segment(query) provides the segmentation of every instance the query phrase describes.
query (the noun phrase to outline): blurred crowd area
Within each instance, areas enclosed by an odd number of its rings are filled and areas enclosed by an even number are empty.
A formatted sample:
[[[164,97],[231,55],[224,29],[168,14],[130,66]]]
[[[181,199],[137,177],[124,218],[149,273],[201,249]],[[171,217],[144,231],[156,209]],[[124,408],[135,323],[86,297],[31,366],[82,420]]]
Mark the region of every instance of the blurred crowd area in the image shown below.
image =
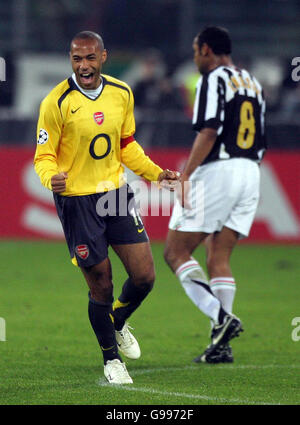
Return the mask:
[[[192,43],[194,36],[206,25],[220,25],[229,29],[233,42],[233,60],[237,66],[246,68],[255,75],[264,87],[267,104],[267,121],[269,147],[294,149],[299,147],[300,135],[300,83],[292,78],[293,69],[292,60],[300,55],[299,47],[300,31],[300,2],[296,0],[217,0],[213,2],[207,0],[0,0],[0,56],[6,60],[6,81],[0,82],[0,144],[35,144],[35,129],[40,101],[54,86],[71,74],[68,56],[70,39],[78,32],[87,29],[101,33],[110,57],[102,72],[124,80],[132,87],[135,98],[135,109],[137,128],[137,137],[144,146],[162,146],[179,147],[190,146],[193,136],[191,121],[195,87],[199,74],[193,62]]]

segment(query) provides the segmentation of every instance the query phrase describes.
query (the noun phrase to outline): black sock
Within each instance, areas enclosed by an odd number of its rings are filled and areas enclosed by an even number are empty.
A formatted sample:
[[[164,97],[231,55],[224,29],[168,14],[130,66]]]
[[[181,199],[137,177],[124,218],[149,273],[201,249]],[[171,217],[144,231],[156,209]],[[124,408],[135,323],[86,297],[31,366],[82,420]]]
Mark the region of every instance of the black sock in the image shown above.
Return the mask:
[[[118,359],[122,361],[118,351],[117,345],[115,337],[115,329],[113,321],[112,303],[100,303],[92,299],[89,292],[89,299],[88,312],[90,321],[93,329],[95,333],[103,355],[104,363],[105,365],[108,360]]]
[[[120,295],[113,305],[114,324],[116,330],[121,330],[126,320],[138,307],[152,289],[152,285],[147,284],[136,286],[129,277],[124,284]]]

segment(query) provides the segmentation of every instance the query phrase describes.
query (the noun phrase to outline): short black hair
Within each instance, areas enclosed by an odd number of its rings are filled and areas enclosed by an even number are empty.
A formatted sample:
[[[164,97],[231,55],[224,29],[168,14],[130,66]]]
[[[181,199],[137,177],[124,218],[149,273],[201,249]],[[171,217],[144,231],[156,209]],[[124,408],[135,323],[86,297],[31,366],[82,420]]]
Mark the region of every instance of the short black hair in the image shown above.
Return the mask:
[[[204,30],[197,35],[197,42],[200,49],[204,42],[209,46],[216,55],[223,55],[221,54],[229,55],[231,52],[231,40],[227,29],[221,27],[213,26],[205,27]]]
[[[71,46],[72,45],[73,41],[78,39],[85,40],[89,39],[90,40],[97,40],[99,44],[100,50],[103,51],[104,49],[104,43],[102,37],[98,34],[92,31],[81,31],[74,36],[71,42]]]

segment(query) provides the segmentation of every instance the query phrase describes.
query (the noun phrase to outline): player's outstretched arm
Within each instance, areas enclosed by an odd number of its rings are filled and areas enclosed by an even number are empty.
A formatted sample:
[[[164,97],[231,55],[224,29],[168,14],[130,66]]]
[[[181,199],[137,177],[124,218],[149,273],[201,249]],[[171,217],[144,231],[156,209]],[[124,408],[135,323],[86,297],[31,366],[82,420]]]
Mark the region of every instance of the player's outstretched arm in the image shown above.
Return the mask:
[[[175,171],[171,171],[167,169],[163,171],[160,166],[154,163],[145,153],[141,146],[134,140],[121,149],[121,162],[125,165],[130,169],[136,174],[141,176],[149,181],[159,182],[161,187],[165,187],[172,190],[172,184],[168,183],[169,182],[175,181],[179,180],[179,175]]]

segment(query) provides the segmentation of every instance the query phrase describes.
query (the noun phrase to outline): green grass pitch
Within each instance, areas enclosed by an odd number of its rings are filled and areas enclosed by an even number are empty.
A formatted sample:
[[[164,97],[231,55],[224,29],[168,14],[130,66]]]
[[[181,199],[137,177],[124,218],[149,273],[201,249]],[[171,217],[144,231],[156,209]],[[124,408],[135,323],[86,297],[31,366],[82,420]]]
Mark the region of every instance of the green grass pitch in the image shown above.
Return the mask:
[[[67,249],[65,243],[23,242],[1,241],[0,246],[1,263],[0,316],[6,320],[6,341],[0,341],[0,405],[35,405],[39,404],[54,405],[86,404],[101,405],[168,405],[299,404],[300,341],[292,341],[292,319],[300,316],[300,261],[300,246],[256,246],[240,245],[232,256],[232,266],[237,284],[235,312],[243,321],[245,332],[231,342],[236,360],[232,365],[196,365],[191,362],[208,344],[209,320],[195,308],[163,261],[163,244],[152,244],[157,276],[155,288],[130,321],[142,350],[142,356],[138,361],[126,360],[127,367],[134,380],[134,385],[117,387],[106,385],[104,381],[102,360],[96,339],[90,326],[87,313],[87,288],[80,271],[69,262]],[[120,288],[126,276],[119,259],[111,252],[115,296],[119,295]],[[204,251],[201,246],[194,256],[203,264]]]

